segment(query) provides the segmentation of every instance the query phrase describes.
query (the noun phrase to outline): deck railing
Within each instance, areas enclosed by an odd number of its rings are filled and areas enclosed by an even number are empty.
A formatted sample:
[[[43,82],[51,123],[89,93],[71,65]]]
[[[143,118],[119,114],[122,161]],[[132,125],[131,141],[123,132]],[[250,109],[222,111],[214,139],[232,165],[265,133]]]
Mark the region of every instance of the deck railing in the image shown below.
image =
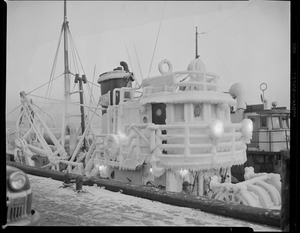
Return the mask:
[[[170,167],[177,168],[177,167],[209,169],[221,166],[228,167],[238,163],[243,163],[245,158],[241,156],[246,154],[246,147],[245,140],[242,133],[242,123],[229,123],[224,125],[224,133],[218,140],[212,137],[209,123],[197,124],[177,124],[157,125],[151,124],[131,124],[124,127],[124,131],[119,135],[121,141],[125,137],[127,143],[120,145],[120,152],[125,161],[128,157],[134,157],[138,159],[147,158],[144,162],[157,161],[162,163],[171,164]],[[118,162],[113,162],[117,166]]]
[[[204,169],[209,169],[215,166],[219,166],[223,161],[225,166],[231,166],[236,163],[235,159],[239,160],[243,160],[243,158],[237,155],[245,153],[246,147],[241,130],[241,126],[240,122],[235,124],[228,124],[224,126],[224,133],[220,139],[215,139],[210,136],[210,129],[209,124],[185,124],[179,125],[175,124],[169,125],[158,125],[158,130],[156,130],[155,140],[156,150],[155,155],[157,159],[166,164],[170,164],[170,167],[181,167],[192,168],[201,167]],[[222,159],[217,159],[221,157]]]
[[[167,143],[161,145],[161,148],[167,150],[175,149],[186,148],[186,153],[191,154],[197,154],[197,151],[193,149],[200,149],[207,148],[206,152],[210,152],[215,145],[217,147],[217,151],[222,150],[222,149],[228,151],[228,147],[232,152],[237,148],[242,141],[241,140],[242,134],[240,130],[241,124],[237,123],[224,126],[224,133],[221,139],[214,143],[214,140],[210,136],[210,129],[208,124],[201,124],[203,125],[195,124],[185,124],[179,125],[175,124],[171,125],[159,125],[158,128],[163,131],[165,130],[168,133],[159,135],[162,142],[167,140]]]
[[[203,91],[217,91],[217,86],[218,76],[215,74],[207,72],[191,71],[179,71],[155,77],[146,79],[144,79],[142,85],[144,88],[144,94],[149,94],[149,93],[165,91],[170,92],[174,92],[179,90],[184,91],[198,90]]]

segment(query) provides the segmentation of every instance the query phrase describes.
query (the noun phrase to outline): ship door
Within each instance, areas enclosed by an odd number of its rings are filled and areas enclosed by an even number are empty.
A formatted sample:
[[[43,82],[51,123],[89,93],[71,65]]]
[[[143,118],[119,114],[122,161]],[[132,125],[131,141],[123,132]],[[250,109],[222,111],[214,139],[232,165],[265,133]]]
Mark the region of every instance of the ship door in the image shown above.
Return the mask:
[[[152,123],[160,125],[162,125],[166,124],[165,119],[166,121],[166,104],[164,103],[154,103],[156,104],[152,104]],[[167,134],[167,132],[166,130],[162,130],[162,134]],[[166,144],[167,142],[167,140],[163,140],[162,143],[162,144]],[[164,154],[168,154],[167,153],[164,149],[163,152]]]
[[[161,124],[159,125],[167,124],[165,123],[166,117],[166,104],[164,103],[154,103],[156,104],[152,104],[152,123],[157,124]]]

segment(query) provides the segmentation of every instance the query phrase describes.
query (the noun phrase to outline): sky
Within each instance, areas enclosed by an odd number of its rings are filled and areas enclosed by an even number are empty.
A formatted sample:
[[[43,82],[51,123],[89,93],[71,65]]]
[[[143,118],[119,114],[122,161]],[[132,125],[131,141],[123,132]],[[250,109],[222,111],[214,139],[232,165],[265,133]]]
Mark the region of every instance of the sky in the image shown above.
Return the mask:
[[[290,110],[290,3],[286,1],[269,1],[256,0],[252,1],[165,1],[67,1],[67,16],[70,28],[83,69],[89,81],[97,84],[97,80],[100,74],[112,70],[118,66],[120,61],[127,61],[130,71],[134,72],[136,80],[141,83],[142,79],[158,75],[158,65],[161,60],[167,59],[172,63],[173,71],[185,71],[189,63],[195,56],[195,28],[198,27],[198,52],[208,71],[219,75],[219,91],[227,92],[234,83],[238,82],[243,85],[245,92],[245,100],[247,104],[260,104],[261,83],[267,83],[267,90],[263,93],[270,103],[277,100],[277,106],[285,106]],[[63,20],[63,1],[7,1],[7,60],[6,83],[6,118],[15,119],[19,111],[14,109],[20,104],[19,94],[22,90],[36,96],[43,96],[47,86],[34,90],[38,87],[48,82],[53,64]],[[63,78],[58,78],[52,88],[51,98],[63,98]],[[58,76],[63,73],[62,45],[54,76]],[[100,95],[99,85],[92,88],[96,100]],[[32,97],[36,103],[42,100]],[[70,89],[74,89],[73,83]]]

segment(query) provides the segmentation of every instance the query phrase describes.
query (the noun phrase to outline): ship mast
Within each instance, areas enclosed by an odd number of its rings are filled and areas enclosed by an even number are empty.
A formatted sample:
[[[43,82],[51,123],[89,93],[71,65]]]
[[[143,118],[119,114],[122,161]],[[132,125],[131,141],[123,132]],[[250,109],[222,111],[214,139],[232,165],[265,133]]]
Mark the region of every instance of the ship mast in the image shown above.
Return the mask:
[[[196,59],[200,57],[198,54],[198,34],[199,34],[197,30],[197,26],[196,29],[195,38],[196,36],[195,40],[196,44],[195,51],[195,57]]]
[[[63,23],[64,41],[64,113],[62,127],[62,144],[64,147],[65,139],[65,130],[66,126],[70,121],[70,117],[71,115],[69,107],[71,99],[70,97],[72,93],[70,91],[70,79],[71,73],[69,69],[69,58],[68,43],[69,23],[67,20],[67,7],[66,0],[64,0],[64,19]],[[86,81],[86,76],[84,75],[83,74],[81,78],[78,73],[75,76],[75,83],[79,83],[80,106],[81,118],[81,128],[82,134],[84,133],[85,129],[85,117],[83,103],[84,105],[83,96],[83,82],[85,85]],[[83,144],[83,150],[86,146],[86,143],[84,139]]]
[[[65,126],[69,123],[70,119],[69,105],[70,101],[70,74],[68,56],[68,30],[67,11],[66,0],[64,0],[64,19],[63,23],[64,41],[64,110],[63,114],[62,131],[62,144],[64,147],[65,139]]]

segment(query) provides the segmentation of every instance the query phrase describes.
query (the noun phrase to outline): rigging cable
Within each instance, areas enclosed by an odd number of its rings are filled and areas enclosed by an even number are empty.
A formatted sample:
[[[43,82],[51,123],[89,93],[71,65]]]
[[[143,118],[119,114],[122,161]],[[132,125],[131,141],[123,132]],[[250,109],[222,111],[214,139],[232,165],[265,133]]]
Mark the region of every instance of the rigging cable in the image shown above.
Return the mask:
[[[102,114],[97,114],[98,109],[92,110],[90,107],[89,109],[88,107],[87,112],[85,115],[85,121],[87,122],[86,125],[90,127],[90,129],[89,129],[94,139],[95,135],[92,128],[91,127],[91,125],[93,121],[94,115],[98,116],[100,119],[101,115]],[[89,86],[90,85],[87,85],[89,94],[90,102],[88,106],[91,106],[91,102],[93,102],[93,104],[97,106],[98,106],[98,104],[96,105],[95,102],[92,92],[92,91]],[[85,103],[87,103],[87,99],[84,91],[84,99]],[[92,112],[92,116],[90,118],[90,112]],[[94,75],[93,77],[93,82],[94,80]],[[95,74],[95,69],[94,72]]]
[[[80,104],[81,103],[70,102],[69,104],[73,105],[82,106],[89,108],[99,109],[101,110],[104,108],[100,107],[96,107],[88,105]],[[65,101],[63,100],[61,100],[49,98],[44,97],[30,94],[29,96],[35,97],[38,98],[46,99],[55,101],[61,103],[65,103]]]
[[[93,90],[93,86],[94,88],[93,84],[90,88],[89,86],[89,82],[87,82],[89,94],[90,94],[89,105],[94,104],[94,99],[92,99],[93,95],[92,96]],[[96,65],[95,63],[94,69],[92,83],[94,82],[95,75],[96,69]]]
[[[53,78],[56,69],[57,61],[60,45],[62,40],[62,36],[64,31],[64,25],[62,25],[57,47],[56,50],[54,59],[53,64],[50,75],[48,84],[46,93],[46,97],[50,97],[51,96],[52,86],[53,88],[53,83],[55,79]],[[43,107],[44,106],[46,109],[48,103],[49,106],[49,101],[48,99],[44,99]],[[44,121],[46,118],[46,113],[44,112],[42,117],[43,117]],[[44,129],[42,129],[41,133],[45,132],[44,131]]]
[[[87,80],[86,79],[86,84],[88,93],[90,97],[90,105],[91,103],[95,105],[96,103],[96,102],[93,95],[92,88],[90,86],[91,83],[93,88],[93,85],[95,85],[94,83]],[[94,75],[93,77],[93,82],[94,80]],[[95,74],[95,69],[94,72]]]
[[[94,81],[95,73],[96,69],[96,65],[95,63],[93,78],[92,82],[91,82],[86,79],[86,84],[88,92],[90,96],[90,103],[94,104],[95,106],[96,104],[96,102],[93,95],[93,88],[94,85],[98,87],[97,85],[93,83]],[[90,87],[90,83],[92,86],[92,87]]]
[[[75,74],[71,74],[74,76],[77,74],[81,75],[80,70],[80,66],[83,73],[84,75],[85,73],[80,57],[78,52],[72,35],[68,26],[68,31],[67,31],[69,36],[68,36],[70,44],[70,49],[72,54],[72,58],[74,63]],[[82,86],[83,90],[81,91],[84,93],[82,93],[84,100],[84,102],[87,102],[86,99],[84,88],[84,86]],[[75,81],[73,86],[72,93],[77,85],[77,84]],[[88,92],[89,90],[89,85],[87,85],[88,87]],[[90,94],[91,96],[91,93]]]
[[[79,73],[78,74],[80,73],[79,68],[78,62],[77,59],[75,50],[76,50],[74,41],[73,40],[72,36],[69,30],[69,27],[68,30],[68,35],[70,47],[71,52],[74,65],[75,73]]]
[[[92,93],[93,89],[93,84],[90,91],[91,91],[91,93],[89,103],[90,106],[92,103],[92,95],[93,97]],[[94,82],[96,68],[96,64],[95,63],[94,69],[92,83]],[[89,119],[90,112],[89,110],[88,113],[88,117]]]
[[[27,93],[25,94],[31,94],[33,92],[46,85],[50,83],[48,82],[52,82],[63,75],[65,74],[63,73],[58,76],[49,81],[34,89]]]
[[[207,37],[209,37],[209,41],[208,39],[210,47],[213,48],[214,52],[215,50],[215,53],[221,62],[225,70],[229,76],[230,80],[232,78],[231,73],[230,74],[229,70],[225,64],[225,63],[218,52],[217,53],[217,49],[212,45],[212,40],[208,34],[207,33]],[[205,34],[204,32],[203,34]]]
[[[51,81],[51,79],[47,82],[40,86],[27,93],[26,94],[26,95],[30,95],[31,93],[44,86],[48,84],[48,88],[50,83],[51,83],[51,85],[50,92],[51,90],[53,81],[60,77],[64,75],[64,73],[63,73],[58,76],[54,78],[53,77]],[[50,98],[48,98],[47,94],[45,99],[44,97],[44,105],[46,108],[46,103],[47,101],[49,105],[49,102]],[[43,116],[44,118],[44,120],[46,116],[45,112]]]
[[[123,38],[123,42],[124,42],[127,54],[131,68],[132,66],[133,68],[129,53],[127,45],[125,38],[124,31],[121,23],[120,16],[115,9],[115,14],[117,15],[119,26],[121,29]]]
[[[53,123],[53,128],[55,128],[56,123],[55,118],[50,115],[52,114],[50,114],[44,110],[34,103],[32,103],[32,106],[36,106],[35,107],[46,115],[47,115],[52,119]],[[45,119],[44,120],[45,122]]]
[[[201,33],[202,34],[204,34],[208,36],[209,38],[209,32],[210,32],[220,25],[221,24],[227,21],[234,16],[235,16],[240,13],[248,7],[257,1],[258,0],[254,0],[247,5],[240,9],[236,12],[231,15],[225,19],[216,24],[210,29],[206,31]],[[226,71],[230,78],[232,78],[232,77],[224,62],[221,58],[216,49],[212,46],[211,41],[211,37],[209,41],[210,41],[211,47],[213,47],[215,51],[215,52],[222,63]]]
[[[92,85],[98,87],[96,88],[100,88],[100,85],[98,85],[94,83],[87,80],[87,84],[88,83]]]
[[[116,12],[118,11],[115,11],[117,16],[118,16],[118,19],[119,25],[121,29],[126,50],[130,65],[133,71],[134,74],[134,69],[131,61],[128,48],[125,38],[124,29],[121,23],[120,16],[121,15]],[[141,68],[137,54],[137,50],[136,49],[134,40],[133,40],[131,36],[131,41],[133,42],[134,50],[135,48],[135,53],[137,60],[139,68],[140,74],[143,81],[143,75],[141,69]],[[136,85],[140,86],[139,82],[135,79]]]
[[[69,73],[73,68],[72,66],[74,63],[74,78],[76,74],[79,74],[79,71],[77,59],[74,51],[74,47],[72,46],[74,46],[71,39],[71,35],[69,34],[68,34],[69,41],[68,45],[69,43],[69,50],[70,52],[68,54],[69,58],[71,55],[71,59],[67,59],[70,61],[69,64]],[[72,64],[71,60],[73,60],[73,64]]]
[[[72,58],[74,65],[75,74],[78,74],[79,72],[77,61],[74,51],[74,50],[71,40],[69,44],[70,45],[70,49],[72,56]],[[70,69],[71,70],[72,68],[72,64],[71,62],[69,63]]]
[[[79,62],[81,66],[83,72],[85,75],[85,71],[83,67],[82,62],[80,58],[79,54],[76,47],[71,33],[68,27],[68,31],[70,36],[70,42],[72,39],[72,43],[74,46],[74,50],[79,60]]]
[[[74,41],[73,37],[68,27],[68,31],[70,40],[70,45],[72,49],[72,53],[74,62],[76,73],[80,73],[79,68],[78,62],[79,61],[79,63],[81,67],[83,74],[85,74],[85,71],[77,49],[75,44]],[[91,102],[95,103],[95,100],[91,97],[93,97],[91,89],[89,83],[91,83],[87,81],[87,90],[89,94],[90,98],[90,102],[93,101]],[[86,99],[85,92],[83,92],[84,98],[85,103],[86,101]],[[73,89],[73,91],[76,85],[76,83],[75,82]],[[78,59],[78,61],[77,62],[77,57]]]
[[[49,97],[51,93],[53,81],[54,81],[53,77],[54,75],[57,63],[58,54],[60,46],[61,40],[62,42],[63,27],[61,28],[61,32],[60,34],[58,43],[54,59],[53,64],[51,71],[51,73],[49,79],[48,85],[46,93],[46,97]],[[45,107],[46,103],[46,101],[44,104]]]
[[[225,22],[234,16],[238,14],[245,9],[257,1],[258,0],[254,0],[247,5],[240,9],[232,15],[228,17],[224,20],[223,20],[218,23],[214,25],[216,26],[214,26],[210,29],[205,32],[205,33],[209,33],[210,32],[221,24]]]
[[[140,64],[138,55],[136,47],[134,42],[133,40],[133,44],[135,52],[136,57],[138,64],[139,70],[141,75],[142,81],[143,79],[143,75]],[[140,86],[142,84],[138,84],[140,83],[136,80],[136,84],[138,85],[135,85],[135,87],[136,89],[136,86]]]
[[[159,27],[157,35],[154,49],[150,65],[149,73],[148,74],[148,78],[150,75],[151,69],[153,61],[154,55],[155,53],[158,40],[161,27],[163,18],[164,16],[166,2],[165,0],[164,4],[161,18]]]
[[[21,104],[20,104],[12,110],[6,114],[6,117],[16,110],[23,105]]]

